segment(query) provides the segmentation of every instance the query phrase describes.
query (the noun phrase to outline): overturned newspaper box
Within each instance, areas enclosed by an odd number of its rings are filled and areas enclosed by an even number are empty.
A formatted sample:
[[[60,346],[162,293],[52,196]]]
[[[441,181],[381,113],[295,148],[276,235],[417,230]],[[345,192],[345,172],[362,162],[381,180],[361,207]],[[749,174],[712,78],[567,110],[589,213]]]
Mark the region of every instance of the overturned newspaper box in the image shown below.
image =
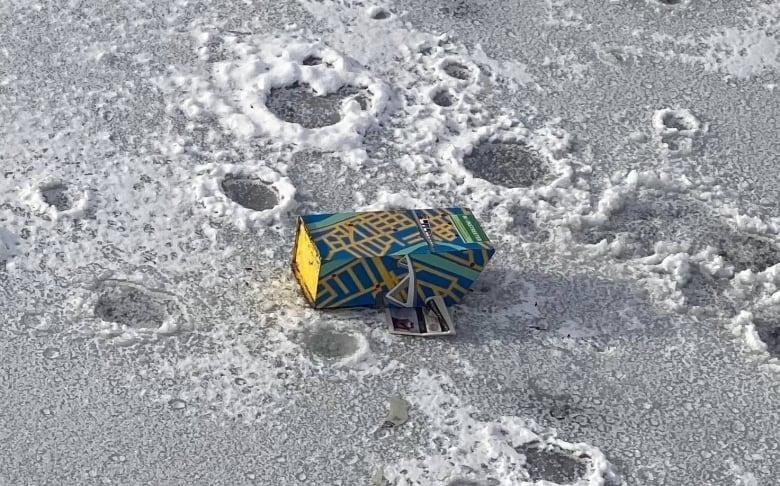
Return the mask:
[[[448,307],[461,302],[495,251],[476,218],[468,209],[459,208],[359,212],[304,215],[298,219],[292,262],[293,271],[308,301],[317,309],[364,306],[388,308],[388,321],[391,331],[406,334],[450,334],[454,332]]]

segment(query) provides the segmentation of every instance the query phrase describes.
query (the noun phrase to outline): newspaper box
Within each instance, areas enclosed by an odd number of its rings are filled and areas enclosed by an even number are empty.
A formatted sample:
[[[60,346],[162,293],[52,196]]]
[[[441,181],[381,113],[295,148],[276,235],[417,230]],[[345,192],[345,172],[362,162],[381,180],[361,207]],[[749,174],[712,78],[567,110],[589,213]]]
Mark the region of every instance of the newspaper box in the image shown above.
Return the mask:
[[[445,208],[302,215],[298,219],[292,259],[292,268],[305,296],[312,306],[319,309],[366,306],[371,307],[385,307],[418,323],[410,326],[410,334],[426,334],[434,331],[421,332],[421,326],[427,329],[425,315],[434,328],[437,322],[451,321],[447,307],[460,303],[494,253],[494,248],[473,214],[466,208]]]

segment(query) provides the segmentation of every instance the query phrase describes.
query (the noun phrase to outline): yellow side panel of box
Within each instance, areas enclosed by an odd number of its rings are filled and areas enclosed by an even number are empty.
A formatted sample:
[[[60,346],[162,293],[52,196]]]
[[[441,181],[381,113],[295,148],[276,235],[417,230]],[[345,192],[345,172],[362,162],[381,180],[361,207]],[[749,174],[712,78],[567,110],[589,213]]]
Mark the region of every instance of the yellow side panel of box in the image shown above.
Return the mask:
[[[294,273],[304,291],[304,293],[312,305],[316,300],[320,268],[321,263],[319,253],[313,241],[309,235],[303,222],[299,220],[298,224],[292,265]]]

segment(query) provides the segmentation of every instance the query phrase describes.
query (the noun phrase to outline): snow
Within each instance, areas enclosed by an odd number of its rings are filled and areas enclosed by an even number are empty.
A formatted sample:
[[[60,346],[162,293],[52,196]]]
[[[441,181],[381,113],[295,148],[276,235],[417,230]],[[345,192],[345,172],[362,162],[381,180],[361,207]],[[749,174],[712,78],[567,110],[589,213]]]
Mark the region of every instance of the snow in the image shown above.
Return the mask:
[[[151,2],[142,0],[109,5],[74,2],[6,3],[0,6],[0,332],[0,400],[16,414],[0,416],[0,482],[206,482],[216,484],[365,484],[377,472],[392,484],[770,484],[779,461],[777,433],[779,359],[774,341],[780,300],[780,216],[777,211],[777,83],[779,2],[723,4],[569,0],[499,5],[484,0],[421,5],[410,0],[376,3],[339,1]],[[465,303],[453,310],[459,334],[452,339],[415,340],[388,335],[376,310],[316,311],[308,307],[288,267],[297,216],[305,211],[470,206],[499,250]],[[406,420],[383,428],[387,404],[409,402]]]
[[[437,445],[437,451],[421,460],[403,460],[398,464],[384,468],[385,477],[394,484],[436,484],[455,477],[462,481],[483,482],[505,485],[530,485],[535,484],[527,470],[527,459],[521,451],[523,447],[532,447],[543,450],[558,450],[574,458],[586,460],[587,468],[585,475],[573,484],[592,485],[603,485],[605,474],[609,473],[609,464],[598,449],[583,443],[573,444],[558,439],[554,431],[545,431],[531,421],[510,417],[503,417],[496,421],[484,422],[473,418],[474,412],[451,391],[454,385],[448,377],[421,372],[414,380],[409,397],[410,404],[422,412],[431,424],[427,427],[431,436],[429,442]],[[494,473],[485,473],[486,469]]]

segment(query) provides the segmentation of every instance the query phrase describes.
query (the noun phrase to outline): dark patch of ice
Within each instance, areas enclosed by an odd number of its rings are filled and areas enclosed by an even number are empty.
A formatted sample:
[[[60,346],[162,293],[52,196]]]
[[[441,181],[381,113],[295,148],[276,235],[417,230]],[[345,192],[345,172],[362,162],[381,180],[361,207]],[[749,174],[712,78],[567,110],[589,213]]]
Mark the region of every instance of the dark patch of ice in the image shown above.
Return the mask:
[[[760,272],[780,262],[780,249],[776,243],[769,238],[729,231],[725,231],[716,235],[717,239],[713,245],[719,249],[719,254],[735,267],[737,272],[749,269],[755,272]]]
[[[469,155],[465,156],[463,162],[466,169],[472,172],[474,176],[486,180],[491,183],[508,187],[529,187],[542,180],[548,172],[547,166],[540,156],[522,143],[485,142],[476,147]]]
[[[67,211],[71,206],[71,202],[67,192],[67,185],[60,183],[57,183],[49,185],[40,188],[42,198],[46,204],[52,206],[59,211]]]
[[[331,359],[339,359],[350,356],[356,352],[358,348],[358,341],[352,334],[327,327],[323,327],[309,334],[304,340],[306,348],[312,353],[322,358]]]
[[[473,0],[455,0],[446,2],[444,6],[440,7],[439,11],[444,14],[458,20],[470,20],[476,17],[481,17],[484,7]]]
[[[138,329],[155,329],[160,327],[164,321],[167,313],[164,304],[154,299],[152,295],[134,286],[123,284],[116,284],[104,288],[94,307],[94,315],[102,320],[119,324]]]
[[[448,107],[454,104],[454,98],[449,90],[442,90],[437,92],[436,92],[432,98],[435,104],[444,107]]]
[[[532,481],[539,481],[543,480],[561,484],[571,484],[582,478],[586,471],[585,465],[570,455],[557,449],[545,450],[533,447],[521,448],[520,452],[526,456],[526,467]]]
[[[450,76],[457,79],[462,80],[468,80],[471,76],[471,69],[467,66],[457,62],[453,61],[446,64],[443,68],[444,72]]]
[[[299,124],[306,128],[317,128],[332,125],[340,121],[341,117],[340,107],[343,101],[353,95],[363,109],[367,109],[367,102],[363,93],[355,87],[349,86],[342,87],[337,92],[319,96],[307,85],[296,83],[290,86],[272,89],[266,101],[267,108],[279,118],[287,122]]]
[[[755,319],[754,324],[758,335],[762,342],[766,344],[768,352],[773,356],[780,357],[780,321],[773,321],[761,319]]]
[[[227,178],[222,181],[222,189],[227,197],[243,207],[256,211],[261,211],[273,208],[278,202],[278,198],[277,194],[271,187],[259,180],[250,178],[238,177],[233,178]]]
[[[665,128],[670,129],[675,129],[679,131],[692,130],[696,128],[691,122],[684,117],[672,111],[663,114],[662,122]]]
[[[389,18],[391,14],[387,11],[383,9],[378,9],[372,14],[371,18],[377,20],[384,20]]]

